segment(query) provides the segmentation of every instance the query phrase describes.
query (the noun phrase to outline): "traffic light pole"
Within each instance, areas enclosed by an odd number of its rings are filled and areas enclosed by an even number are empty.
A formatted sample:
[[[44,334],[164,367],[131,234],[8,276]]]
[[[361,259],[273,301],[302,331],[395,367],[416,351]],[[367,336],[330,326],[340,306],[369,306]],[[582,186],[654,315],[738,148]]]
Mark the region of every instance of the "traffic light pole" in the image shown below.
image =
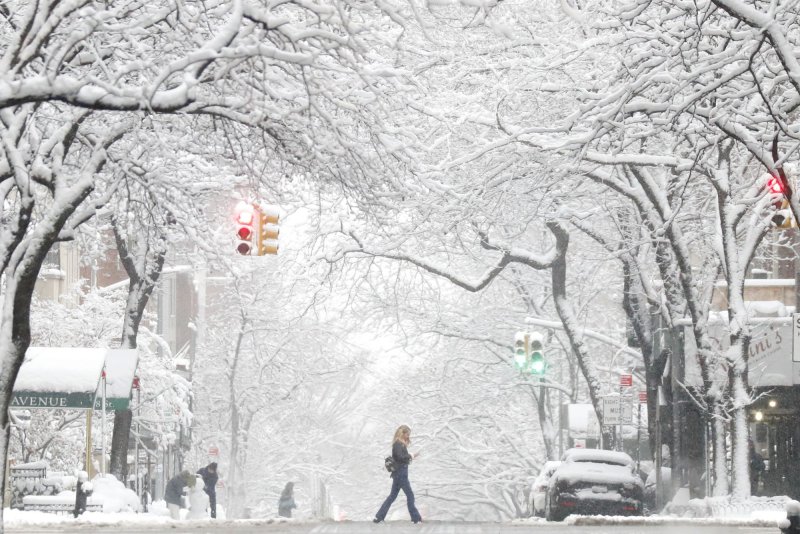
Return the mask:
[[[622,400],[624,387],[620,384],[619,391],[619,435],[617,439],[617,450],[622,451],[624,449],[622,444],[623,442],[623,404]]]

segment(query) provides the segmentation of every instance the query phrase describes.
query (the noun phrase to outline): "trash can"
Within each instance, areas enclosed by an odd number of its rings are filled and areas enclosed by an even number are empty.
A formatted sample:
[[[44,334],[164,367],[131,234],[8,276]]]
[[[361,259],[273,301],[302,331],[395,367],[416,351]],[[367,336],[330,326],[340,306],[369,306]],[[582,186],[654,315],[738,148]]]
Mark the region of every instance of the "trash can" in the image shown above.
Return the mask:
[[[788,525],[782,528],[781,531],[784,534],[800,534],[800,502],[792,500],[786,503],[786,507]]]

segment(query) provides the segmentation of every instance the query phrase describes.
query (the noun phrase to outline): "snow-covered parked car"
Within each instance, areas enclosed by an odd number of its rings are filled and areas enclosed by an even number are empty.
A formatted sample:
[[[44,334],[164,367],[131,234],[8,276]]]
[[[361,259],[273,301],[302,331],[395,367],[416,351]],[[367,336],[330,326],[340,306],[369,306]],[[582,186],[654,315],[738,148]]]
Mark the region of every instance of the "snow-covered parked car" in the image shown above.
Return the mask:
[[[546,497],[549,485],[550,478],[558,466],[561,465],[561,461],[547,461],[543,466],[531,487],[530,497],[532,514],[536,517],[545,517],[545,511]]]
[[[656,508],[656,471],[654,468],[647,476],[644,486],[644,497],[645,505],[652,511],[659,512]],[[668,467],[661,467],[661,484],[662,490],[671,487],[671,469]]]
[[[556,469],[550,479],[545,508],[546,518],[551,521],[559,521],[571,514],[594,515],[641,515],[643,510],[643,484],[641,478],[634,473],[634,463],[630,456],[623,452],[589,449],[569,449],[564,455],[562,464]]]

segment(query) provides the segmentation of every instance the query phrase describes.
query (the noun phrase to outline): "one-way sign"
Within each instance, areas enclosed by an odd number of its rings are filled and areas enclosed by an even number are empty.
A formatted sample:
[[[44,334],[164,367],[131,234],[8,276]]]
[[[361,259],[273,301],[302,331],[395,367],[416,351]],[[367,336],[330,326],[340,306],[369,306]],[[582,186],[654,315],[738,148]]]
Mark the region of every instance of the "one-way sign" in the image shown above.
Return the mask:
[[[628,396],[622,398],[621,404],[619,396],[606,396],[602,398],[603,404],[603,426],[620,425],[620,404],[622,409],[622,424],[633,424],[633,419],[632,398]]]

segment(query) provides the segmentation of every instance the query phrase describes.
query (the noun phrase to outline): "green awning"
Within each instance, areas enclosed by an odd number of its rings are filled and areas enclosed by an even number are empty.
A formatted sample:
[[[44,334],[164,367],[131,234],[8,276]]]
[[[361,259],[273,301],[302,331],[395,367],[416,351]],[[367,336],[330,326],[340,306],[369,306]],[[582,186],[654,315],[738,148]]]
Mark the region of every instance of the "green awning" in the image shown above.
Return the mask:
[[[15,382],[11,404],[11,408],[70,408],[91,409],[106,358],[107,349],[88,348],[30,347],[27,351]]]
[[[118,411],[128,409],[131,397],[134,378],[138,364],[138,352],[134,349],[108,349],[105,359],[106,385],[106,410]],[[102,410],[102,380],[96,392],[94,406],[95,410]]]
[[[101,400],[102,375],[104,368],[106,373],[106,410],[123,410],[128,408],[134,376],[138,363],[137,350],[117,349],[44,347],[31,347],[27,351],[15,383],[10,408],[90,409],[101,410]]]

